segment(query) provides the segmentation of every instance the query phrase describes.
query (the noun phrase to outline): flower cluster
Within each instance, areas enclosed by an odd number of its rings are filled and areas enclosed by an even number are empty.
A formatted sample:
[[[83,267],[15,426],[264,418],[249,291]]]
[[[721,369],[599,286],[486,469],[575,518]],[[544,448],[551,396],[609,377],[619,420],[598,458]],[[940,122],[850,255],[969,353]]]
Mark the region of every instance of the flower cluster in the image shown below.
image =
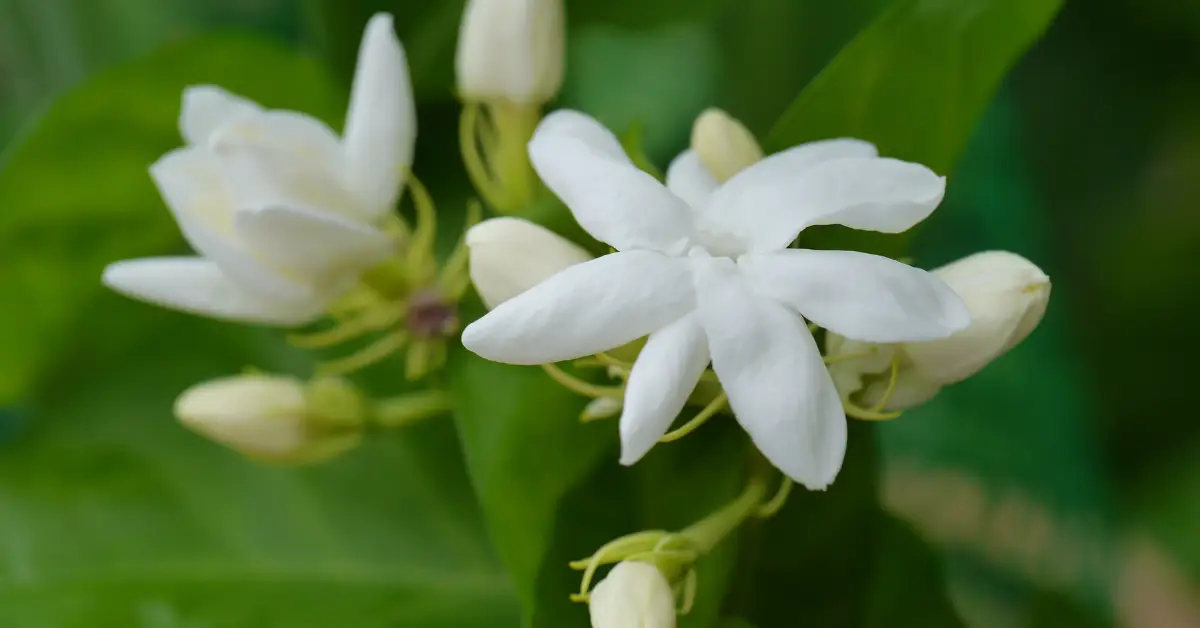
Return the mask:
[[[757,473],[737,499],[685,529],[641,531],[613,541],[573,566],[586,572],[577,600],[589,602],[593,626],[673,626],[695,595],[696,561],[748,518],[770,516],[783,505],[794,482],[818,491],[835,482],[847,449],[847,418],[889,419],[978,371],[1030,334],[1046,310],[1050,281],[1034,264],[1010,252],[984,252],[932,271],[866,252],[804,248],[813,228],[829,224],[896,235],[925,220],[942,202],[947,180],[923,165],[883,156],[868,139],[829,138],[767,155],[748,129],[722,110],[705,111],[695,120],[690,147],[670,163],[663,182],[637,165],[611,130],[579,110],[541,111],[562,85],[564,29],[562,0],[469,0],[462,20],[457,61],[463,164],[485,208],[496,216],[468,227],[460,247],[440,263],[433,254],[435,205],[411,171],[417,124],[405,56],[387,15],[375,15],[365,29],[343,134],[302,113],[272,110],[210,85],[186,90],[180,126],[186,145],[157,161],[149,171],[196,256],[119,261],[104,271],[104,282],[124,294],[163,306],[227,320],[295,327],[330,318],[333,327],[291,337],[296,346],[325,349],[369,334],[379,337],[349,357],[322,364],[312,380],[255,373],[202,383],[180,396],[175,412],[188,427],[257,460],[313,463],[357,445],[368,426],[395,427],[449,410],[449,398],[435,389],[374,401],[342,377],[403,350],[407,378],[419,380],[446,360],[446,342],[458,332],[458,302],[471,285],[491,311],[462,330],[462,345],[487,360],[541,367],[558,382],[592,398],[583,420],[619,415],[620,464],[634,465],[658,443],[677,440],[722,413],[732,416],[780,477],[773,497],[765,489],[771,479]],[[561,201],[582,228],[611,252],[599,255],[519,216],[546,199]],[[605,366],[611,386],[582,380],[557,365],[562,362]],[[395,210],[407,189],[417,216],[413,225]],[[671,429],[688,406],[701,407],[694,417]],[[616,564],[589,592],[598,567]]]

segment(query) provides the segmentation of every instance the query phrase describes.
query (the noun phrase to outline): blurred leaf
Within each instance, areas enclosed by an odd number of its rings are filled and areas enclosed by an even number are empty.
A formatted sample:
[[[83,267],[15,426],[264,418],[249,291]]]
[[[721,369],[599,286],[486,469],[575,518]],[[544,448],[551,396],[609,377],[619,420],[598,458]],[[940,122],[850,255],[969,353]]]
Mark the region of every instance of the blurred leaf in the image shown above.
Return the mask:
[[[503,365],[479,358],[459,345],[453,353],[448,372],[456,405],[455,415],[469,473],[484,512],[492,542],[508,570],[526,610],[526,626],[532,621],[539,573],[553,538],[556,512],[562,496],[585,479],[604,453],[611,448],[613,434],[602,425],[584,425],[578,418],[587,400],[552,381],[540,368]]]
[[[1061,0],[899,0],[859,34],[798,97],[772,131],[768,142],[773,151],[816,139],[844,136],[863,138],[876,144],[884,155],[920,162],[940,173],[949,173],[1006,71],[1047,27],[1061,5]]]
[[[156,310],[110,296],[97,303],[95,331],[36,398],[39,420],[26,436],[0,453],[0,541],[5,559],[0,566],[0,625],[54,628],[123,628],[131,626],[197,626],[291,628],[430,626],[493,628],[517,623],[515,594],[489,550],[449,422],[437,419],[402,432],[377,435],[361,449],[324,467],[299,469],[263,468],[183,430],[169,415],[173,396],[199,379],[228,374],[248,364],[284,369],[295,361],[263,334]],[[134,342],[111,347],[105,337],[123,328],[138,329]]]
[[[755,626],[746,620],[738,618],[726,618],[717,623],[716,628],[755,628]]]
[[[274,107],[297,108],[330,120],[339,116],[343,97],[316,62],[293,51],[250,37],[228,36],[192,40],[96,76],[55,103],[29,135],[2,158],[0,176],[0,293],[21,307],[6,307],[0,317],[0,403],[22,397],[49,358],[65,348],[62,343],[72,325],[82,319],[87,300],[101,290],[99,279],[104,264],[123,258],[169,251],[179,246],[180,235],[146,172],[151,162],[182,143],[177,128],[182,88],[190,84],[215,83]]]
[[[646,130],[642,139],[644,151],[652,158],[666,160],[685,145],[694,117],[715,100],[720,53],[714,38],[708,30],[696,25],[675,25],[648,31],[633,31],[604,26],[594,26],[575,31],[569,43],[568,68],[561,100],[562,106],[584,110],[618,133],[640,124]]]
[[[871,575],[870,591],[867,597],[865,627],[892,628],[896,626],[918,626],[922,628],[965,628],[965,624],[958,618],[946,595],[943,575],[938,554],[905,525],[890,517],[883,516],[877,529],[877,558]]]

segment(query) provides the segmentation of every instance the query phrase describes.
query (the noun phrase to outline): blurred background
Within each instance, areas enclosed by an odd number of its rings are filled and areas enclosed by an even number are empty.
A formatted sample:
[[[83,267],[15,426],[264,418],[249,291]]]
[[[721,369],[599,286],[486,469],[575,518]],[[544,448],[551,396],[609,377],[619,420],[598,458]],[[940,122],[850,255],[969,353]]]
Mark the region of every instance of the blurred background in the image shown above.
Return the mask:
[[[986,247],[1014,250],[1037,262],[1054,279],[1048,318],[1029,340],[980,374],[877,430],[883,458],[881,497],[887,508],[938,549],[954,608],[971,627],[1068,626],[1199,627],[1200,614],[1200,368],[1200,123],[1200,3],[1184,0],[1092,0],[1068,2],[1044,39],[1017,65],[994,100],[950,180],[950,198],[919,235],[911,254],[930,268]],[[887,2],[883,0],[721,0],[616,2],[570,0],[569,77],[559,104],[585,108],[616,128],[643,123],[647,151],[661,166],[686,143],[694,115],[708,105],[723,106],[762,136],[804,84]],[[458,111],[451,67],[460,0],[305,2],[278,0],[0,0],[0,154],[21,137],[55,99],[111,67],[211,30],[254,30],[328,58],[346,82],[364,18],[377,8],[392,8],[411,57],[422,112],[418,167],[444,200],[466,198],[455,149],[427,139],[454,137]],[[140,325],[183,316],[153,312],[100,293],[97,275],[71,316],[45,311],[36,341],[72,347],[69,358],[31,357],[28,367],[0,376],[27,381],[34,371],[52,373],[2,411],[0,459],[20,457],[25,437],[44,416],[151,413],[164,426],[170,397],[189,378],[260,355],[263,337],[190,321],[196,341]],[[30,249],[99,251],[143,226],[136,220],[107,225],[81,215],[61,219],[80,229],[67,236],[27,230],[0,234],[0,260],[10,281],[36,282],[45,293],[86,288],[55,284],[58,273],[27,268]],[[70,517],[104,518],[102,502],[79,505],[68,485],[71,477],[93,477],[107,462],[73,457],[74,442],[2,470],[41,469],[49,478],[9,488],[19,496],[44,489],[57,497],[42,515],[63,514],[57,531],[68,534]],[[11,563],[0,588],[19,587],[24,538],[13,523],[0,543],[0,564]],[[42,181],[47,191],[97,184],[74,154],[63,151],[61,179]],[[164,367],[187,342],[235,346],[211,361]],[[125,373],[124,388],[92,392],[88,368]],[[129,430],[99,419],[78,438],[120,440]],[[172,426],[149,429],[148,449],[190,438]],[[180,626],[149,605],[144,625]],[[69,605],[74,584],[24,597],[54,596]],[[112,472],[111,491],[134,490],[123,475]],[[90,560],[122,560],[97,544]],[[0,322],[25,306],[5,300]],[[135,349],[116,348],[132,335],[144,335]],[[467,499],[446,508],[470,510]],[[65,391],[46,403],[46,390]]]

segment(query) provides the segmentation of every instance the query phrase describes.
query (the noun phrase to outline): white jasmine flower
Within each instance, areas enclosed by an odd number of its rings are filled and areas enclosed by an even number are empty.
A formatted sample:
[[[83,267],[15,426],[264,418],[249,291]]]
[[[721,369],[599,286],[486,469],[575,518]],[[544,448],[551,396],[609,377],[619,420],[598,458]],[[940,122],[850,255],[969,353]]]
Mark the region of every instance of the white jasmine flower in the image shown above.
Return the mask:
[[[530,157],[542,180],[565,202],[583,228],[619,252],[566,268],[535,287],[503,303],[464,330],[463,344],[485,358],[513,364],[545,364],[599,353],[649,335],[628,379],[620,425],[623,464],[638,461],[668,429],[711,360],[736,416],[761,451],[787,475],[813,489],[828,486],[840,468],[846,444],[846,426],[841,401],[804,318],[845,336],[878,343],[939,339],[967,326],[970,315],[957,295],[933,275],[886,258],[855,252],[788,249],[801,230],[812,225],[836,224],[891,233],[904,231],[929,215],[943,198],[944,180],[921,165],[878,157],[872,144],[846,139],[810,143],[770,156],[716,187],[693,156],[671,167],[667,188],[634,166],[614,136],[598,122],[578,112],[560,111],[546,117],[530,144]]]
[[[356,395],[344,387],[333,388],[328,384],[308,390],[303,383],[289,377],[258,375],[244,375],[223,378],[202,383],[186,390],[175,403],[175,415],[190,429],[251,458],[275,462],[305,462],[317,460],[343,451],[359,441],[359,430],[356,422],[325,415],[324,409],[331,394],[336,395],[337,412],[351,416],[358,412]]]
[[[468,0],[460,27],[456,63],[458,90],[466,100],[487,100],[502,99],[518,105],[541,104],[554,98],[562,84],[564,69],[564,14],[562,0]]]
[[[519,218],[501,217],[486,220],[470,228],[465,239],[469,252],[469,273],[476,290],[487,307],[492,308],[543,281],[566,267],[593,259],[589,253],[574,243],[537,224]]]
[[[849,340],[830,334],[826,346],[828,355],[863,355],[867,357],[835,362],[830,368],[842,394],[847,396],[861,389],[863,374],[888,373],[893,357],[898,358],[900,367],[893,392],[887,399],[886,408],[896,410],[920,405],[934,396],[944,387],[970,377],[1026,338],[1038,324],[1046,311],[1050,294],[1050,280],[1044,272],[1030,261],[1016,254],[1003,251],[990,251],[974,254],[932,271],[962,298],[973,317],[969,327],[943,339],[883,346]],[[873,404],[883,399],[887,382],[877,381],[866,392],[866,401]]]
[[[675,598],[670,584],[657,567],[648,563],[624,561],[615,565],[606,578],[596,585],[590,594],[589,607],[592,628],[674,628],[676,624]]]
[[[197,257],[167,257],[120,261],[106,268],[103,281],[118,292],[159,305],[217,318],[285,325],[303,324],[320,316],[328,304],[353,285],[361,271],[385,260],[393,250],[395,242],[378,227],[401,194],[403,172],[410,165],[416,130],[414,108],[405,57],[387,14],[373,16],[364,33],[343,137],[318,120],[302,113],[267,109],[212,85],[185,89],[180,127],[187,145],[164,156],[150,168],[151,175]]]

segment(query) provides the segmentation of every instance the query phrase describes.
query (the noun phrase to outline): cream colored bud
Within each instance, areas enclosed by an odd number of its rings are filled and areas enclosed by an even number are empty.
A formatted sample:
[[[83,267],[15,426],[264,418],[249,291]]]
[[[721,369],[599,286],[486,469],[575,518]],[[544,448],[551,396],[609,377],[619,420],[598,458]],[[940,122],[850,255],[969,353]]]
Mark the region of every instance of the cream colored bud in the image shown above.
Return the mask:
[[[541,226],[522,219],[507,217],[486,220],[472,227],[466,234],[466,242],[469,249],[469,273],[476,290],[487,307],[491,308],[529,289],[567,267],[590,260],[592,256],[579,246]]]
[[[1049,277],[1030,261],[1013,253],[1001,251],[989,251],[975,254],[932,271],[964,299],[973,319],[968,328],[945,339],[904,345],[905,353],[915,369],[926,379],[943,385],[960,381],[974,374],[1027,337],[1039,323],[1047,308],[1051,286]]]
[[[597,397],[588,403],[581,415],[581,420],[585,422],[603,419],[611,417],[621,413],[623,406],[623,400],[618,398],[610,397]]]
[[[701,163],[718,182],[725,182],[739,172],[763,159],[763,150],[747,127],[724,111],[716,108],[710,108],[702,113],[694,123],[691,141],[691,147],[696,153]]]
[[[465,100],[481,101],[500,99],[523,105],[539,105],[553,99],[561,87],[564,69],[564,13],[562,0],[468,0],[460,28],[456,63],[458,90]]]
[[[595,586],[590,596],[589,606],[592,628],[674,628],[676,624],[675,598],[670,584],[657,567],[646,562],[619,562],[610,572],[607,577]]]
[[[294,463],[316,461],[339,453],[357,443],[361,426],[361,400],[343,396],[348,388],[318,381],[311,390],[295,378],[263,375],[242,375],[213,380],[196,385],[184,392],[176,401],[175,414],[186,427],[249,457],[271,462]],[[339,397],[347,403],[330,403]]]

